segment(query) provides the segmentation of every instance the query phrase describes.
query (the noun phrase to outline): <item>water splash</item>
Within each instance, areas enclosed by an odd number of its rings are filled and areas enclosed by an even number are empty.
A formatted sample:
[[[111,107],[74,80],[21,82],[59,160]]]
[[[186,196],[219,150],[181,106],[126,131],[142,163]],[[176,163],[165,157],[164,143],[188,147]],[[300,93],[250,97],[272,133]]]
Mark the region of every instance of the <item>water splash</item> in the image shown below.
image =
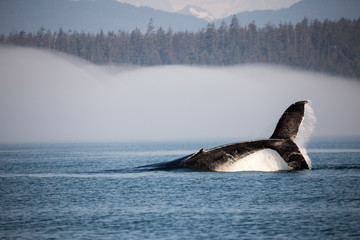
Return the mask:
[[[308,102],[305,106],[305,110],[304,117],[300,125],[299,130],[299,131],[295,140],[294,141],[297,145],[298,146],[300,151],[304,157],[310,169],[312,168],[312,163],[310,158],[307,153],[306,146],[306,145],[310,139],[310,137],[313,132],[315,128],[316,123],[316,119],[315,114],[310,101],[308,101]]]
[[[308,101],[308,102],[305,106],[305,110],[304,117],[300,125],[299,129],[295,142],[299,147],[305,147],[309,140],[315,128],[316,120],[315,114],[310,101]]]
[[[264,171],[268,172],[286,170],[291,170],[290,168],[277,152],[273,150],[269,149],[265,149],[256,152],[245,157],[241,159],[235,158],[230,162],[234,162],[232,164],[220,166],[217,171],[227,172],[246,171]]]

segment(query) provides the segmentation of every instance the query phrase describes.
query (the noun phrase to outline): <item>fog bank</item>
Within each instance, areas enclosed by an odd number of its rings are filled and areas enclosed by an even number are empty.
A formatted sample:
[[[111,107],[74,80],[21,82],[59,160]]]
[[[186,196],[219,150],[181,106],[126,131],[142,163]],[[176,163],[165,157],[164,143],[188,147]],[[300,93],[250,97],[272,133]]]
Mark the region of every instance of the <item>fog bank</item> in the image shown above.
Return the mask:
[[[139,68],[132,67],[124,68],[97,66],[66,55],[25,48],[1,48],[0,50],[0,142],[47,141],[113,140],[159,139],[220,138],[265,138],[270,136],[282,112],[292,103],[299,100],[310,99],[317,118],[317,123],[314,135],[321,136],[337,136],[360,135],[360,93],[359,81],[268,65],[245,65],[230,67],[210,67],[166,66]]]

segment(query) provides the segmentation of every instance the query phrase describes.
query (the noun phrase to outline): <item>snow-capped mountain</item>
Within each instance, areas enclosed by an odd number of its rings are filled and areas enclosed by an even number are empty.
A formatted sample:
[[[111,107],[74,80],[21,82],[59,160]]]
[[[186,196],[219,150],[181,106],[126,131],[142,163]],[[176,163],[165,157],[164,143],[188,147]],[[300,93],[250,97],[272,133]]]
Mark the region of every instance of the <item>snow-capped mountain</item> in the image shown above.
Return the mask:
[[[205,9],[196,6],[188,5],[181,10],[176,13],[178,13],[186,15],[191,15],[196,17],[200,19],[203,19],[209,22],[213,21],[215,19],[210,12]]]
[[[122,30],[131,32],[137,28],[144,33],[147,29],[149,21],[152,18],[155,28],[162,27],[165,31],[170,28],[174,31],[186,30],[191,31],[195,31],[206,26],[207,21],[194,16],[162,11],[147,7],[137,7],[132,5],[111,0],[18,0],[0,0],[0,33],[8,34],[13,31],[37,32],[41,26],[52,31],[57,31],[61,28],[65,31],[70,30],[80,32],[89,32],[96,33],[102,30],[105,32]]]
[[[0,34],[7,34],[13,31],[22,31],[36,33],[41,26],[54,32],[62,28],[64,32],[69,30],[86,33],[89,32],[96,33],[102,30],[106,33],[109,31],[116,31],[121,30],[131,32],[136,29],[140,29],[143,33],[147,31],[148,23],[152,18],[155,28],[161,27],[165,30],[171,29],[173,31],[197,31],[205,27],[208,22],[214,22],[216,26],[220,26],[223,20],[229,25],[233,16],[222,19],[216,19],[208,11],[199,7],[189,5],[177,13],[158,10],[147,7],[137,7],[132,5],[111,0],[11,0],[0,0]],[[295,24],[303,20],[305,16],[310,20],[315,18],[323,21],[324,19],[335,20],[340,19],[343,17],[350,19],[358,19],[360,16],[360,0],[302,0],[288,8],[277,10],[267,10],[247,12],[243,12],[236,14],[239,23],[244,26],[254,21],[257,27],[262,27],[270,22],[275,25],[282,23],[290,23]]]

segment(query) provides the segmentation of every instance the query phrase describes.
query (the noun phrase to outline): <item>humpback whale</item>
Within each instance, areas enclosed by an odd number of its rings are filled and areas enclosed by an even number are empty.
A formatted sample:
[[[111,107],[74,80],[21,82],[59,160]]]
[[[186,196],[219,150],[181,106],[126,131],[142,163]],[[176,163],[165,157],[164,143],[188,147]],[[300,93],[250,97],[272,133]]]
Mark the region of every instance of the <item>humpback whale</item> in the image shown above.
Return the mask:
[[[249,156],[264,150],[272,150],[269,152],[275,152],[287,165],[289,170],[298,170],[311,169],[310,160],[304,151],[294,142],[300,130],[300,125],[304,122],[305,108],[308,103],[308,100],[296,102],[289,106],[282,115],[279,120],[272,135],[267,139],[233,143],[216,147],[208,150],[201,149],[197,152],[169,162],[159,163],[137,167],[140,169],[156,170],[178,168],[194,168],[207,171],[222,171],[226,165],[227,166],[235,164]]]

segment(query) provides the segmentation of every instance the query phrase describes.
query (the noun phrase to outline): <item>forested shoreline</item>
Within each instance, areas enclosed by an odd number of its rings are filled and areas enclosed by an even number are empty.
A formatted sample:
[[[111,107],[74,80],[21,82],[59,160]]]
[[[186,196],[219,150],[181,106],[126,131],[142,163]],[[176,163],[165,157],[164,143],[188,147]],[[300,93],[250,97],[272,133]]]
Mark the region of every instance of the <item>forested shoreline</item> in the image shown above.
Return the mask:
[[[337,21],[326,20],[322,22],[318,20],[311,20],[305,19],[296,25],[288,24],[273,25],[269,22],[264,28],[259,28],[253,23],[243,27],[234,15],[229,26],[224,22],[217,28],[213,23],[209,23],[206,27],[196,32],[180,31],[175,33],[170,29],[165,30],[161,27],[156,29],[151,18],[146,33],[142,33],[139,29],[128,32],[120,30],[116,32],[112,31],[107,33],[100,31],[98,34],[59,30],[55,32],[42,28],[35,33],[28,33],[23,31],[12,32],[7,35],[0,35],[0,44],[5,45],[11,45],[44,48],[74,55],[96,64],[132,64],[145,66],[178,64],[195,65],[212,65],[223,66],[247,63],[261,63],[280,64],[307,70],[311,70],[360,79],[360,18],[356,20],[341,19]]]

